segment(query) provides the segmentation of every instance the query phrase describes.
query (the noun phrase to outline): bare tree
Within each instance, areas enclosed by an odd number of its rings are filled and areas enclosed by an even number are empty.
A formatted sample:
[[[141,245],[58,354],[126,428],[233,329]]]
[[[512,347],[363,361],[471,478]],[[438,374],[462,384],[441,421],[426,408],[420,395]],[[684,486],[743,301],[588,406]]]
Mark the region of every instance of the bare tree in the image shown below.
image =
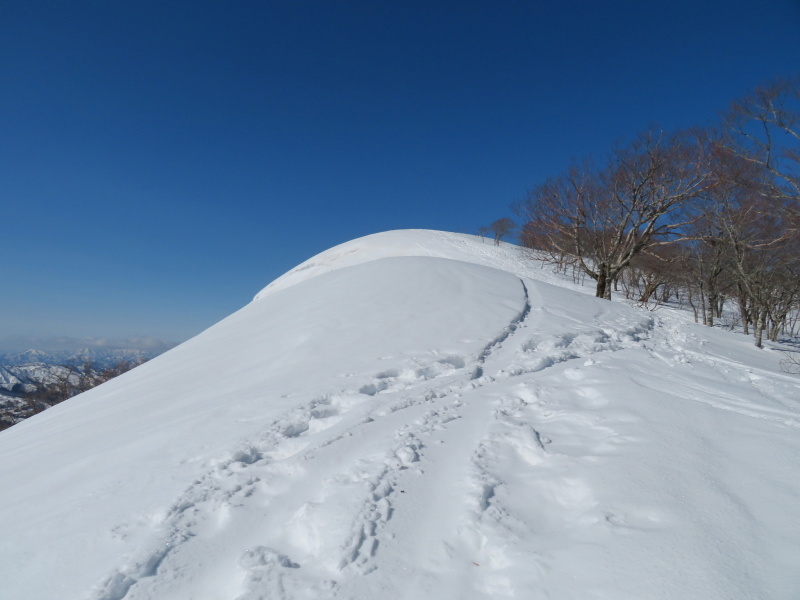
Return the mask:
[[[516,227],[516,225],[512,219],[505,216],[504,218],[498,219],[491,223],[488,227],[488,231],[494,235],[494,244],[499,245],[502,238],[512,232]]]
[[[524,221],[521,239],[523,245],[541,250],[537,257],[545,261],[576,264],[596,282],[596,297],[610,299],[612,284],[633,258],[656,246],[671,243],[682,238],[688,225],[699,217],[698,205],[709,179],[704,144],[695,136],[684,133],[669,136],[661,132],[650,132],[640,136],[631,144],[613,152],[605,168],[599,171],[593,170],[588,163],[574,164],[564,173],[534,188],[525,200],[514,208]]]
[[[653,247],[632,259],[630,265],[621,274],[620,281],[627,299],[636,301],[643,306],[648,306],[652,300],[655,306],[667,301],[673,294],[676,282],[679,278],[678,272],[682,267],[682,255],[680,249],[674,245]]]
[[[800,77],[779,79],[756,89],[751,93],[733,103],[724,119],[724,128],[726,135],[723,142],[727,149],[741,158],[763,168],[771,196],[790,200],[790,207],[797,213],[800,200]]]
[[[752,323],[755,342],[760,348],[765,328],[770,338],[777,339],[780,328],[785,327],[787,316],[795,302],[800,251],[797,239],[800,232],[800,77],[781,79],[760,87],[732,104],[723,121],[723,134],[717,142],[717,165],[723,164],[722,174],[718,177],[718,187],[723,190],[720,215],[731,251],[731,258],[737,281],[740,310],[744,329],[748,334],[748,322]]]
[[[797,232],[790,228],[784,212],[774,209],[775,199],[755,194],[751,194],[722,214],[729,252],[728,256],[739,290],[740,311],[743,319],[752,323],[756,347],[761,347],[763,333],[770,319],[777,324],[784,319],[793,301],[793,296],[800,273],[800,255]],[[772,337],[778,337],[776,330]]]
[[[710,256],[714,260],[709,269],[719,268],[735,287],[743,327],[746,335],[752,323],[755,344],[761,348],[763,333],[769,327],[768,336],[776,340],[779,329],[783,327],[794,300],[800,255],[796,222],[796,203],[769,165],[751,154],[744,153],[744,146],[731,147],[730,130],[709,140],[713,183],[709,188],[710,208],[703,219],[695,225],[695,236],[701,245],[695,264],[703,267],[702,259]]]

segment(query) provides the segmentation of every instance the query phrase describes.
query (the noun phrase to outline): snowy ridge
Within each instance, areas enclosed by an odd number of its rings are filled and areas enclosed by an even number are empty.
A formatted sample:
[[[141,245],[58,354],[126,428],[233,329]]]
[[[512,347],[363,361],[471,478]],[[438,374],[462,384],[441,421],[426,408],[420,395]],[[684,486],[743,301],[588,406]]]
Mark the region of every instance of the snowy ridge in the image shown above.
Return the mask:
[[[778,373],[774,352],[758,352],[743,338],[549,285],[538,265],[519,263],[514,246],[495,247],[465,235],[414,231],[383,234],[355,241],[368,260],[315,258],[320,270],[291,271],[254,302],[195,339],[120,378],[0,434],[0,473],[21,484],[0,490],[0,515],[5,523],[19,523],[0,543],[0,579],[13,598],[166,599],[459,598],[796,598],[800,590],[800,515],[798,378]],[[421,248],[432,255],[388,256],[400,246]],[[220,370],[232,376],[220,384]]]
[[[523,248],[503,242],[497,247],[491,239],[478,238],[472,235],[426,230],[395,230],[370,235],[343,243],[312,257],[273,281],[255,296],[255,300],[331,271],[389,257],[427,257],[452,259],[499,269],[524,277],[532,275],[539,280],[561,286],[566,285],[574,289],[580,289],[563,279],[541,269],[539,265],[525,259]]]

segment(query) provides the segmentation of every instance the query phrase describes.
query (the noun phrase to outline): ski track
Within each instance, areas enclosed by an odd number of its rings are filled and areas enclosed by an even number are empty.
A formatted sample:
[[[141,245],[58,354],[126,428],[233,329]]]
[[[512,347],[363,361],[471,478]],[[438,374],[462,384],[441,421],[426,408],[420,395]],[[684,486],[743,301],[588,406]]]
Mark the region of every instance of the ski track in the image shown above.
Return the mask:
[[[404,598],[430,597],[451,598],[477,598],[530,597],[541,592],[542,579],[552,568],[544,535],[556,531],[559,539],[573,535],[578,542],[585,522],[611,524],[612,512],[590,514],[597,506],[588,483],[570,474],[570,466],[579,461],[591,461],[614,450],[616,444],[625,442],[612,428],[598,422],[589,414],[549,406],[540,396],[537,383],[539,373],[565,363],[575,362],[577,369],[565,365],[560,375],[572,381],[576,395],[584,399],[585,408],[604,405],[578,367],[593,364],[593,354],[619,351],[648,339],[655,320],[647,317],[637,324],[618,330],[588,328],[582,331],[551,335],[538,334],[537,326],[545,316],[545,310],[532,309],[526,288],[526,308],[521,319],[511,325],[512,330],[487,347],[484,370],[495,374],[481,378],[480,399],[465,406],[485,405],[485,410],[472,410],[471,419],[486,422],[482,434],[474,440],[468,468],[471,484],[465,508],[453,524],[451,536],[445,540],[439,557],[432,553],[429,562],[442,564],[455,559],[472,565],[472,577],[464,581],[462,569],[450,576],[439,571],[411,586]],[[520,577],[519,563],[527,564],[527,577]]]
[[[562,436],[560,448],[592,448],[598,455],[614,447],[615,431],[580,413],[550,410],[540,399],[530,379],[515,385],[515,378],[540,372],[571,361],[585,361],[600,352],[613,352],[647,341],[656,322],[648,315],[635,325],[619,330],[600,328],[554,335],[539,335],[535,330],[546,310],[532,306],[525,282],[520,278],[525,300],[520,313],[476,357],[427,355],[377,373],[359,385],[321,395],[283,414],[256,440],[246,443],[221,459],[160,514],[154,515],[150,539],[90,593],[90,600],[128,600],[169,597],[172,574],[180,573],[182,561],[193,559],[193,547],[205,543],[234,522],[243,508],[268,513],[271,497],[291,487],[302,488],[306,499],[283,524],[280,532],[254,531],[251,537],[263,539],[243,551],[227,585],[232,600],[338,597],[347,580],[376,571],[386,526],[392,518],[402,478],[426,477],[432,481],[430,494],[436,493],[435,468],[427,473],[426,452],[430,435],[447,429],[453,421],[472,419],[472,427],[483,432],[467,447],[472,491],[463,509],[455,516],[453,533],[437,551],[475,556],[472,581],[451,582],[455,587],[476,590],[489,598],[513,596],[513,582],[502,573],[510,554],[519,551],[524,540],[537,533],[514,516],[515,507],[499,473],[504,467],[498,457],[551,474],[534,478],[531,485],[554,506],[544,527],[567,527],[594,506],[590,488],[582,481],[551,476],[568,461],[581,460],[579,455],[549,450],[556,434]],[[361,447],[363,429],[380,419],[397,419],[392,439],[382,439],[383,448]],[[343,456],[355,457],[332,464],[317,464],[317,449],[340,444]],[[577,392],[594,401],[590,385],[581,391],[579,370],[566,368],[563,375],[575,380]],[[545,555],[531,567],[531,587],[548,566]],[[332,509],[344,510],[333,517],[344,527],[328,531]],[[122,535],[137,523],[121,524],[113,534]],[[546,436],[534,422],[553,429]]]

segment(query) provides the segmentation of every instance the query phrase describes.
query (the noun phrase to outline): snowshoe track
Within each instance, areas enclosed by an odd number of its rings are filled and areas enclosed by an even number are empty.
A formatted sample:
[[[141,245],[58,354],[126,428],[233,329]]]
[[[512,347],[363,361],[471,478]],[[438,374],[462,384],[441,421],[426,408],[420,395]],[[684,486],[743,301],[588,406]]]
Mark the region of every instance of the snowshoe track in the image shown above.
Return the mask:
[[[460,583],[491,597],[510,596],[514,588],[502,572],[509,536],[491,533],[513,516],[514,508],[506,505],[507,490],[492,459],[513,450],[515,462],[534,469],[551,458],[547,449],[552,440],[530,424],[532,419],[558,421],[559,416],[548,415],[527,384],[519,384],[518,394],[506,394],[507,380],[641,342],[653,326],[652,317],[622,331],[596,329],[551,336],[533,332],[545,314],[540,308],[533,310],[527,285],[521,280],[525,300],[518,315],[474,358],[454,355],[422,356],[374,374],[365,382],[312,399],[280,416],[260,437],[235,449],[183,492],[163,514],[154,517],[156,525],[149,541],[96,588],[91,600],[130,600],[165,597],[174,583],[160,577],[162,565],[171,565],[165,572],[176,572],[181,561],[202,560],[200,549],[240,518],[254,542],[226,572],[242,583],[235,599],[337,597],[352,579],[375,571],[383,546],[392,546],[396,531],[385,534],[400,501],[408,501],[414,480],[436,481],[436,469],[427,459],[431,444],[453,443],[442,433],[456,421],[470,421],[461,427],[473,433],[460,452],[461,468],[468,468],[473,487],[453,524],[452,535],[434,552],[452,556],[465,553],[477,563],[474,581]],[[294,492],[301,501],[291,514],[271,515],[255,526],[254,513],[269,514],[271,497]],[[553,497],[571,496],[582,506],[591,505],[590,493],[578,482],[564,482],[564,490],[549,490]],[[368,443],[370,425],[379,420],[390,420],[395,434]],[[318,450],[336,445],[344,460],[331,463],[320,460]],[[519,540],[534,533],[521,526],[511,537]],[[430,556],[433,564],[442,556]],[[572,421],[573,428],[586,425]]]

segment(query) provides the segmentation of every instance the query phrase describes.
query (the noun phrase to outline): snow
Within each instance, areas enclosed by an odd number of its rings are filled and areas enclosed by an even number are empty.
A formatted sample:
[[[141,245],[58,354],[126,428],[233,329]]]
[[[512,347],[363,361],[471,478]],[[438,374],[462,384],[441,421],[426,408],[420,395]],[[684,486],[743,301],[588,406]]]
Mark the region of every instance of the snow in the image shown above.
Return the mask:
[[[464,235],[416,230],[371,235],[323,252],[270,284],[248,305],[195,338],[120,377],[0,433],[0,597],[25,600],[80,598],[89,600],[387,598],[430,599],[550,598],[791,599],[800,595],[800,378],[779,372],[779,349],[757,351],[747,337],[695,325],[668,311],[651,312],[596,299],[521,256],[518,248]]]

